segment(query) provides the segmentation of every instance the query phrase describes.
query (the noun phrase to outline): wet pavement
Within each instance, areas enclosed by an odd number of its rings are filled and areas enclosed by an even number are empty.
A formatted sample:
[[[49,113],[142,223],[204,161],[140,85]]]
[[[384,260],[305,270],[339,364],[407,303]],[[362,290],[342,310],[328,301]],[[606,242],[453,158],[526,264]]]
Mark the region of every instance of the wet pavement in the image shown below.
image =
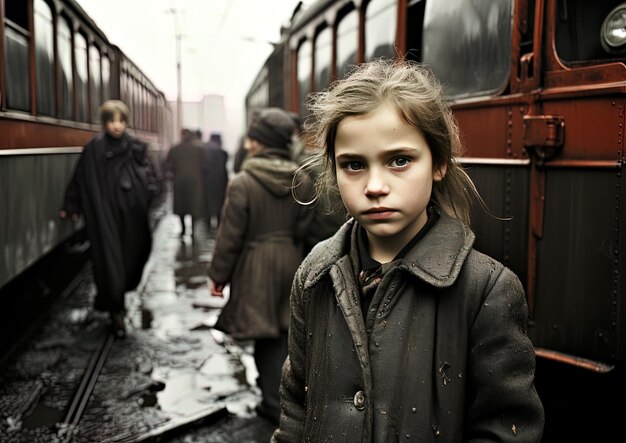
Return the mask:
[[[91,309],[95,293],[90,266],[83,270],[82,279],[75,289],[55,303],[46,321],[28,345],[0,368],[0,442],[137,442],[141,441],[204,442],[268,442],[274,426],[255,414],[255,406],[260,400],[260,392],[255,384],[256,374],[251,343],[235,342],[212,328],[225,299],[210,297],[206,267],[211,257],[214,241],[202,222],[196,223],[194,240],[189,235],[181,238],[178,217],[166,213],[154,230],[153,250],[141,283],[136,291],[127,294],[127,338],[110,340],[108,316]],[[92,385],[85,375],[90,365],[100,370]],[[90,388],[83,403],[75,399],[75,393]]]

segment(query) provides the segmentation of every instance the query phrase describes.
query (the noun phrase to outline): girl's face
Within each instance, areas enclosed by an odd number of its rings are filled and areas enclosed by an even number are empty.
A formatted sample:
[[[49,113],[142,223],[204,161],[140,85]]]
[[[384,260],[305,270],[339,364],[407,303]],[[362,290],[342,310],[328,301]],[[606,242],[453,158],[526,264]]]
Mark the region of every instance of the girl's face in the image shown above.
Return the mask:
[[[377,259],[377,251],[386,250],[394,256],[417,234],[427,221],[426,209],[431,196],[433,181],[443,180],[446,170],[445,166],[434,171],[431,152],[421,130],[405,122],[392,104],[384,104],[368,114],[344,118],[338,125],[335,142],[336,173],[339,190],[347,210],[367,230],[371,255]]]
[[[107,121],[105,124],[105,130],[107,134],[113,138],[117,139],[122,137],[127,127],[127,124],[125,120],[122,120],[120,113],[115,113],[112,119]]]

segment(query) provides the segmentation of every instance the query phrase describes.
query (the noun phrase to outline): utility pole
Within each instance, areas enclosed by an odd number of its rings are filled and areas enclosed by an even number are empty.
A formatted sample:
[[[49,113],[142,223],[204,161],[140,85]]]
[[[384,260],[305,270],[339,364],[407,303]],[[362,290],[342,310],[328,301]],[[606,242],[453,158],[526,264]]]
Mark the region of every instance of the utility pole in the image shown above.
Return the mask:
[[[177,94],[176,117],[176,125],[178,133],[180,133],[182,126],[182,80],[181,45],[182,35],[179,27],[177,9],[175,8],[170,8],[165,12],[172,14],[174,18],[174,22],[176,45],[176,58],[177,80]]]

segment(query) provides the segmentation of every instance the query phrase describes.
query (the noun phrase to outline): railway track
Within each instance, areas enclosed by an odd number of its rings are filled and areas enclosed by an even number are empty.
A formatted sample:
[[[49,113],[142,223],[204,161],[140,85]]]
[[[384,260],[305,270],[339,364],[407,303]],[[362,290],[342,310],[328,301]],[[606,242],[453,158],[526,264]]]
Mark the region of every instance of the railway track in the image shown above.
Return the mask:
[[[87,405],[101,371],[104,365],[115,340],[114,335],[110,333],[105,336],[100,345],[93,353],[86,367],[82,378],[68,409],[63,423],[70,428],[77,427]],[[70,434],[65,441],[68,442],[72,439]]]

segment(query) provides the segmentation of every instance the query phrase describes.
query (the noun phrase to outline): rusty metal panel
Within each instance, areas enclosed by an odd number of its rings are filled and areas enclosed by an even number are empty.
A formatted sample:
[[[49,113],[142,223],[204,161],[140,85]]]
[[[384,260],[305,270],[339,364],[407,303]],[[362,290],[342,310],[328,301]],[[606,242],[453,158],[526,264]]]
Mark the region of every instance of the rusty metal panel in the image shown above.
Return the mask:
[[[611,96],[589,97],[568,97],[556,99],[545,96],[546,101],[542,105],[543,114],[553,114],[561,116],[565,122],[564,147],[558,155],[558,160],[612,160],[616,161],[622,157],[624,110],[626,100],[622,97]]]
[[[475,245],[476,249],[489,255],[500,261],[514,271],[522,282],[526,282],[526,263],[528,220],[528,211],[529,167],[520,166],[508,167],[497,165],[470,165],[466,170],[473,180],[492,215],[487,214],[478,204],[473,209],[472,227],[477,237]],[[505,222],[494,217],[511,218]]]
[[[507,111],[505,106],[496,106],[498,107],[480,108],[469,108],[455,109],[454,113],[459,125],[461,132],[462,141],[467,150],[469,156],[473,157],[490,158],[505,158],[507,154]]]
[[[524,129],[523,118],[527,111],[528,105],[509,100],[488,100],[480,103],[454,104],[453,108],[461,133],[461,137],[469,157],[484,158],[528,159],[523,143],[523,133]]]
[[[616,186],[619,182],[618,169],[597,169],[568,168],[564,169],[551,169],[546,172],[546,191],[543,236],[538,242],[537,294],[534,311],[534,325],[529,331],[534,345],[601,361],[612,361],[617,355],[617,332],[615,318],[617,306],[613,305],[614,252],[618,247],[618,231],[616,223]]]

